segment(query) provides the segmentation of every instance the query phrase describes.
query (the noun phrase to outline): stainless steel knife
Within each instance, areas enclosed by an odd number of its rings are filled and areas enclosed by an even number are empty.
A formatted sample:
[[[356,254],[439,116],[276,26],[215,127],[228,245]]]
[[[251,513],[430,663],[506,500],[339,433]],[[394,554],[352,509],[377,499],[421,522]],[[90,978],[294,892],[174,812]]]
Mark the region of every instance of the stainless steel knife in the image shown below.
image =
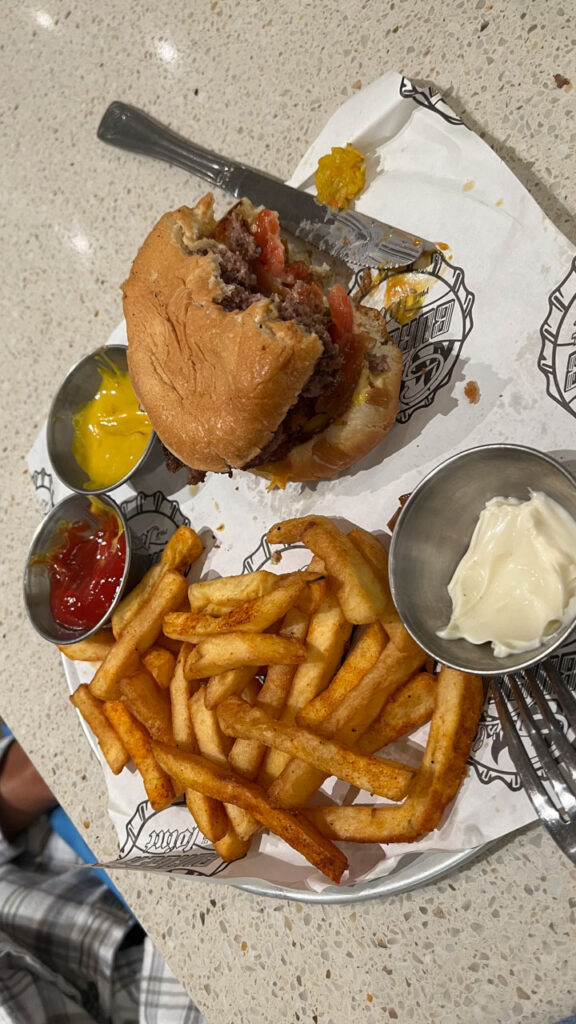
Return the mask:
[[[383,268],[408,265],[422,254],[436,250],[435,244],[403,230],[384,224],[369,216],[353,211],[335,211],[304,191],[287,186],[281,180],[198,146],[168,128],[135,107],[115,101],[107,109],[96,133],[100,140],[120,148],[159,159],[182,168],[238,198],[246,197],[254,203],[277,211],[283,228],[312,245],[356,267]]]

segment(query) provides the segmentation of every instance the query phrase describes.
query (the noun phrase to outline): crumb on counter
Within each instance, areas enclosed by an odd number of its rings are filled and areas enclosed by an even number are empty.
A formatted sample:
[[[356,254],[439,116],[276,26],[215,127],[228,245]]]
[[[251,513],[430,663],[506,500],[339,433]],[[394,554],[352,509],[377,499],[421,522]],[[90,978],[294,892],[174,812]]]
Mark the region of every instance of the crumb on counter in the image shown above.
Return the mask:
[[[478,383],[472,380],[467,382],[464,389],[464,393],[470,404],[477,404],[480,398],[480,391]]]
[[[216,528],[218,532],[219,531],[223,531],[225,528],[225,524],[223,523]]]
[[[567,86],[572,85],[569,79],[563,75],[559,74],[554,74],[553,78],[558,89],[561,89]]]

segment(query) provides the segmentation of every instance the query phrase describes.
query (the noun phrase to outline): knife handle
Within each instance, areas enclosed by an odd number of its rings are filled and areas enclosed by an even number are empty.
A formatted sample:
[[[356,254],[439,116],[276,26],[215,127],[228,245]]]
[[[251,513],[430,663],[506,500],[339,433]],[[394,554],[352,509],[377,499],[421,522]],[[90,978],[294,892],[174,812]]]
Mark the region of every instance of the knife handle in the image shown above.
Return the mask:
[[[107,108],[98,128],[97,135],[100,140],[122,149],[159,159],[188,171],[217,187],[237,195],[235,178],[241,177],[245,170],[243,166],[192,143],[133,106],[117,101]]]

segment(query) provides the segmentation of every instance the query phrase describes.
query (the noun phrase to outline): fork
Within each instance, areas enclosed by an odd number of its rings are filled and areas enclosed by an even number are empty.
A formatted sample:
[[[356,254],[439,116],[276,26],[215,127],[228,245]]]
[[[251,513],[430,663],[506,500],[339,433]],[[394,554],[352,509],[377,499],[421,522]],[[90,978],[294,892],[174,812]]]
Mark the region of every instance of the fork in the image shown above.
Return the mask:
[[[576,699],[552,663],[548,661],[540,663],[535,669],[502,676],[491,682],[491,689],[510,754],[526,791],[540,819],[558,845],[570,860],[576,863],[576,749],[574,745],[576,730]],[[538,760],[543,779],[533,764],[513,717],[514,705]],[[568,724],[568,732],[564,731],[542,687],[543,678]]]

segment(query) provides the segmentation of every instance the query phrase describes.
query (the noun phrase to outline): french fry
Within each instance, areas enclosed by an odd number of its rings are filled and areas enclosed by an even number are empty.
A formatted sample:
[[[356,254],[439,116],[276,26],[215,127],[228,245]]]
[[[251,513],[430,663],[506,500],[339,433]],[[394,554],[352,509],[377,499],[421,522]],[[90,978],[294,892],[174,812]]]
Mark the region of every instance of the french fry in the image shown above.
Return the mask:
[[[200,831],[207,839],[215,845],[226,836],[230,828],[229,820],[222,802],[205,795],[193,789],[185,788],[186,804]],[[233,857],[229,859],[237,859]]]
[[[142,656],[142,663],[154,678],[157,684],[163,689],[168,689],[175,670],[176,659],[172,653],[163,647],[153,646]]]
[[[349,539],[360,552],[371,566],[378,579],[383,592],[387,594],[388,606],[380,618],[389,637],[401,653],[410,653],[415,651],[418,646],[404,626],[393,603],[389,585],[388,564],[389,558],[387,550],[376,537],[364,530],[356,527],[348,535]]]
[[[130,759],[128,753],[122,742],[105,715],[102,702],[98,701],[91,693],[88,685],[82,683],[70,697],[71,703],[75,706],[89,726],[96,738],[103,755],[114,774],[119,774]]]
[[[326,687],[336,670],[350,636],[352,627],[345,619],[341,608],[335,597],[328,593],[318,612],[311,618],[306,643],[308,651],[308,659],[295,672],[282,714],[283,721],[293,722],[298,711]],[[260,783],[267,789],[287,764],[289,758],[283,752],[270,750],[266,755],[259,779]]]
[[[218,720],[223,731],[229,736],[247,738],[258,738],[271,747],[282,750],[291,756],[303,760],[322,771],[328,776],[333,775],[359,788],[392,800],[404,799],[414,770],[400,762],[367,756],[294,725],[270,718],[259,708],[251,707],[239,698],[230,697],[218,707]]]
[[[330,529],[338,530],[327,517],[320,515],[310,515],[304,517],[288,519],[273,525],[268,531],[266,537],[269,544],[294,544],[302,540],[306,530],[312,526],[329,524]]]
[[[174,570],[184,575],[192,563],[199,557],[203,550],[202,542],[193,529],[183,526],[178,528],[166,544],[161,555],[160,562],[151,567],[140,582],[118,605],[112,615],[112,627],[114,636],[118,639],[126,626],[152,594],[160,579],[167,570]]]
[[[323,721],[336,709],[347,694],[357,686],[360,681],[375,665],[387,641],[381,624],[377,622],[368,626],[328,686],[315,698],[301,709],[295,717],[299,724],[313,730],[319,722]]]
[[[188,597],[191,612],[204,612],[208,614],[225,614],[231,611],[238,605],[246,601],[260,597],[272,591],[281,577],[264,569],[253,573],[234,576],[224,577],[192,583],[188,589]]]
[[[200,557],[204,549],[201,539],[192,528],[184,525],[178,528],[166,543],[161,556],[160,563],[166,570],[174,570],[184,575],[188,572],[190,565]]]
[[[425,661],[427,655],[421,650],[418,655],[404,655],[399,653],[389,641],[374,665],[337,705],[332,707],[325,719],[315,721],[314,731],[327,738],[334,739],[345,745],[354,747],[360,737],[378,716],[392,694],[404,684]],[[279,806],[292,807],[304,804],[325,779],[326,775],[301,759],[293,759],[286,764],[277,779],[270,784],[269,793],[270,799]]]
[[[255,703],[264,709],[272,717],[276,718],[283,710],[296,668],[291,665],[274,665],[269,667],[264,683],[257,694]],[[229,762],[232,768],[245,778],[256,779],[268,747],[257,739],[236,739],[229,754]],[[297,607],[293,607],[285,616],[279,635],[305,641],[309,625],[309,615]],[[260,828],[258,822],[245,810],[237,808],[234,818],[235,831],[242,840],[249,840]],[[247,699],[246,692],[242,695]]]
[[[210,636],[202,640],[187,657],[185,668],[187,678],[191,679],[204,678],[226,672],[231,669],[252,666],[275,664],[300,664],[306,660],[306,647],[297,641],[269,634],[230,633],[222,636]]]
[[[297,666],[285,665],[274,665],[269,667],[266,677],[256,699],[256,704],[264,710],[270,717],[277,718],[284,708],[291,683]],[[239,739],[235,742],[229,755],[229,761],[232,768],[245,778],[254,779],[259,771],[267,746],[256,739],[250,740]],[[306,639],[309,625],[309,616],[299,608],[292,608],[285,617],[278,635],[290,637],[302,642]],[[208,705],[208,692],[205,700]]]
[[[175,792],[169,777],[158,763],[153,752],[151,740],[145,728],[135,719],[122,701],[105,702],[103,707],[104,713],[125,747],[142,777],[149,802],[154,810],[159,811],[170,805],[174,801]]]
[[[182,749],[194,752],[198,749],[190,714],[189,705],[191,694],[191,685],[184,672],[184,663],[188,653],[188,645],[183,644],[175,664],[173,675],[169,685],[170,695],[172,730],[175,744]]]
[[[344,841],[386,843],[411,842],[438,827],[445,809],[455,795],[466,772],[466,763],[477,728],[483,702],[483,685],[480,676],[467,675],[444,667],[439,673],[437,698],[423,760],[411,784],[407,798],[398,807],[361,805],[337,807],[319,807],[305,810],[305,815],[328,837]]]
[[[429,721],[434,709],[438,684],[437,676],[429,673],[419,673],[402,686],[386,703],[379,715],[358,741],[357,748],[361,753],[372,753],[379,750]]]
[[[167,637],[161,632],[157,638],[156,645],[171,652],[176,656],[179,654],[182,645],[180,641],[173,640],[172,638]]]
[[[88,662],[102,662],[114,644],[114,637],[112,633],[109,629],[101,629],[86,639],[73,644],[59,646],[59,650],[70,660],[76,660]]]
[[[235,861],[245,856],[249,849],[250,842],[241,840],[237,835],[232,827],[219,841],[214,842],[214,847],[221,859],[227,862]]]
[[[160,632],[164,616],[181,602],[186,594],[186,582],[183,576],[172,570],[167,570],[160,579],[151,598],[143,604],[125,628],[116,643],[109,651],[90,684],[92,695],[103,700],[116,699],[119,695],[119,680],[134,673],[139,667],[139,656],[147,651],[154,643]]]
[[[160,740],[169,744],[174,742],[169,694],[158,686],[153,677],[145,668],[141,668],[137,673],[120,681],[119,687],[121,700],[125,703],[132,714],[145,727],[152,738]]]
[[[212,709],[216,708],[218,704],[229,696],[241,693],[254,676],[254,666],[250,666],[230,670],[226,672],[212,676],[209,680],[206,688],[205,697],[205,703],[207,708]]]
[[[280,619],[297,600],[307,585],[306,579],[301,575],[281,580],[275,588],[266,595],[246,601],[227,614],[219,617],[200,613],[172,613],[166,616],[163,623],[163,633],[169,637],[197,644],[205,636],[223,634],[233,632],[262,633]]]
[[[318,831],[300,815],[271,807],[263,790],[255,784],[235,775],[230,768],[220,768],[207,760],[194,754],[180,752],[157,742],[154,746],[154,754],[165,771],[187,788],[194,788],[226,803],[235,804],[249,811],[262,825],[281,837],[294,849],[298,851],[316,867],[334,881],[338,883],[347,865],[347,858],[337,847],[323,839]]]
[[[207,708],[205,702],[205,687],[194,694],[190,701],[190,714],[200,754],[215,764],[223,768],[228,767],[228,754],[232,745],[232,740],[222,731],[215,711]],[[225,804],[224,808],[232,828],[236,833],[236,823],[242,824],[241,817],[244,812],[239,808]]]
[[[204,699],[205,689],[201,688],[193,695],[189,702],[190,715],[196,739],[200,753],[218,765],[225,767],[228,763],[228,754],[232,744],[230,738],[224,734],[220,726],[216,712],[207,708]]]
[[[112,628],[114,637],[118,639],[125,628],[152,594],[159,580],[165,571],[159,562],[148,570],[138,584],[122,599],[114,610],[111,617]]]
[[[398,652],[393,643],[389,640],[374,666],[346,696],[327,718],[315,725],[315,730],[325,737],[337,737],[343,743],[355,743],[377,716],[393,693],[409,679],[425,663],[426,655],[419,647],[415,653],[405,654]]]
[[[321,559],[348,621],[357,624],[365,624],[376,621],[385,614],[391,603],[389,595],[380,585],[371,567],[351,541],[326,516],[303,517],[298,528],[298,520],[290,520],[286,523],[277,524],[268,531],[267,539],[270,544],[285,541],[288,535],[295,540],[300,540]]]

